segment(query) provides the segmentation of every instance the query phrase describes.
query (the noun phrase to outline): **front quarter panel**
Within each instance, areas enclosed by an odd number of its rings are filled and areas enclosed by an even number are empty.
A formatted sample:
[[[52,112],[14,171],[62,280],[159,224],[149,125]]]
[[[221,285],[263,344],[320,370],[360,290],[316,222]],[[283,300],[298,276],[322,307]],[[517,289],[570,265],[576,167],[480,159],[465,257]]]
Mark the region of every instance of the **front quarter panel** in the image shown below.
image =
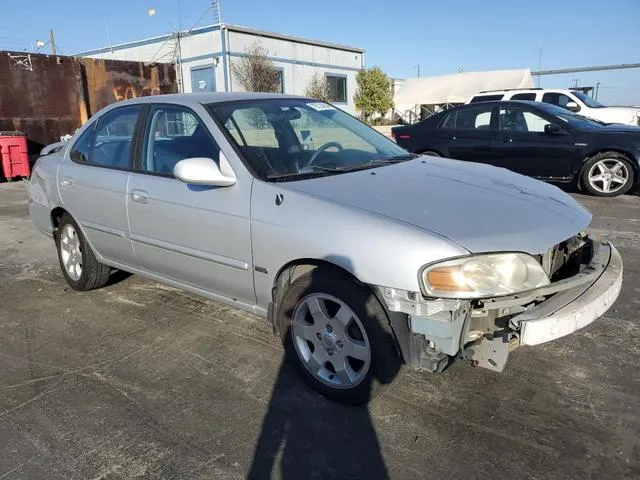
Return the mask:
[[[53,228],[51,220],[51,213],[54,208],[61,205],[57,184],[57,173],[62,157],[53,154],[45,156],[39,158],[34,166],[31,177],[28,184],[28,206],[31,219],[37,229],[48,236],[52,235]]]
[[[444,237],[389,218],[369,213],[296,191],[288,190],[285,183],[270,183],[255,180],[252,196],[252,236],[255,271],[254,276],[258,307],[266,308],[271,300],[271,293],[276,275],[288,263],[302,259],[323,260],[337,265],[348,271],[364,283],[410,291],[419,291],[418,272],[423,265],[444,258],[467,254],[467,250]]]

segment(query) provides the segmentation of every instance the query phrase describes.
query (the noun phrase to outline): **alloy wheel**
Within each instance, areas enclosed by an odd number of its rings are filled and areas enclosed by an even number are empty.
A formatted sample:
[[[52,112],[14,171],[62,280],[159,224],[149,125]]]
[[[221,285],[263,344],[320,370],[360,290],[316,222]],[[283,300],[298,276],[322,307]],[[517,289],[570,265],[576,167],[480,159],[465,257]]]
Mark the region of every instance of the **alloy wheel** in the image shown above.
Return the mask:
[[[337,298],[327,294],[315,293],[304,297],[294,309],[292,333],[296,352],[309,372],[320,381],[332,387],[342,389],[354,387],[362,381],[369,370],[371,361],[371,352],[370,343],[365,330],[359,318],[346,304]]]
[[[593,189],[601,193],[614,193],[623,188],[628,181],[630,173],[626,164],[619,160],[613,158],[611,159],[604,159],[597,162],[589,169],[588,176],[588,181]]]
[[[76,230],[71,224],[64,225],[60,234],[60,251],[62,262],[66,272],[72,280],[77,281],[81,278],[83,267],[82,251],[80,239]]]

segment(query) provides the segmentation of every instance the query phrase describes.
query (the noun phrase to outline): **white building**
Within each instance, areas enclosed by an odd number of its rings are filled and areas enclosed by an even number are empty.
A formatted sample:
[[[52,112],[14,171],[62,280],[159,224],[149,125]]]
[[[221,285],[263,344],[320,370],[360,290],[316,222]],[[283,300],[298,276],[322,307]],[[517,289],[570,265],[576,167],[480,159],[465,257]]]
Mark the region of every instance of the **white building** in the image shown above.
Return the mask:
[[[181,90],[185,92],[220,91],[238,91],[243,90],[233,77],[231,63],[247,55],[247,49],[258,41],[267,51],[270,59],[281,73],[282,93],[304,95],[309,82],[316,72],[325,76],[332,102],[352,114],[356,111],[353,100],[356,88],[356,74],[364,65],[364,49],[274,33],[232,25],[223,24],[198,28],[181,34],[171,34],[79,53],[78,56],[106,59],[139,61],[151,63],[175,63]]]

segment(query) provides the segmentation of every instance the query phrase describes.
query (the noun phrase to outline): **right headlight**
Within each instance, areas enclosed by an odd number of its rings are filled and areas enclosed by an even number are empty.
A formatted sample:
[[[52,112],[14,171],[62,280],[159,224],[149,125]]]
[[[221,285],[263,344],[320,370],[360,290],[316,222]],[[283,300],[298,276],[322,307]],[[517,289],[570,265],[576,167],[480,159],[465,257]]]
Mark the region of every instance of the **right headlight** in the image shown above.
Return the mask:
[[[433,297],[467,299],[508,295],[530,290],[547,285],[551,282],[539,263],[530,255],[522,253],[498,253],[475,255],[454,259],[430,265],[424,268],[421,273],[421,279],[426,294]]]

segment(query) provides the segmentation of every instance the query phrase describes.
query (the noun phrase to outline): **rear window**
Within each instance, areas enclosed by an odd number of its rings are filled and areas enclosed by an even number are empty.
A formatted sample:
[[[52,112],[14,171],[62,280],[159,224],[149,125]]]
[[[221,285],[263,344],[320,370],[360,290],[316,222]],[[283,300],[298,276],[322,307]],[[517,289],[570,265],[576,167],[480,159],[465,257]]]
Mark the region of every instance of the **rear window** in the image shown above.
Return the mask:
[[[475,96],[471,99],[470,103],[484,102],[489,101],[498,101],[503,99],[504,95],[505,94],[495,94],[493,95],[481,95]]]

